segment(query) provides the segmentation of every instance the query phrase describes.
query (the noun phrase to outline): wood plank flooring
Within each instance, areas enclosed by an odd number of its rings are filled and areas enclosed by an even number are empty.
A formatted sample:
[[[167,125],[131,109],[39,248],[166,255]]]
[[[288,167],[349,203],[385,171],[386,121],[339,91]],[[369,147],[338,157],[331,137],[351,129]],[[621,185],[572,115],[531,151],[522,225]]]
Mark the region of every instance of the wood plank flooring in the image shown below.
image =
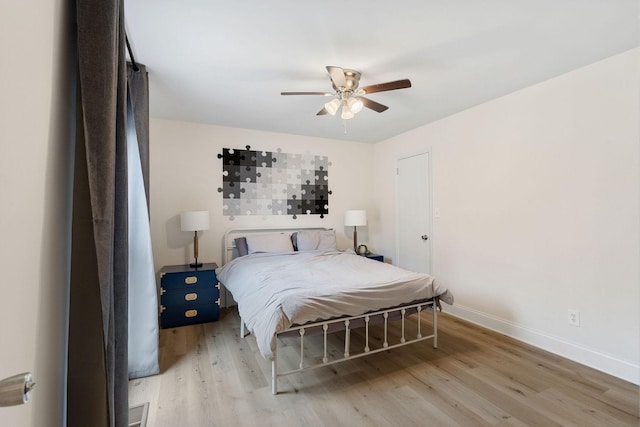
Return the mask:
[[[160,336],[161,375],[129,381],[129,400],[131,405],[150,402],[148,427],[172,426],[398,426],[639,426],[639,387],[632,384],[442,313],[439,317],[439,349],[433,349],[430,340],[307,372],[289,375],[279,380],[279,394],[273,397],[270,384],[271,366],[260,354],[253,336],[239,339],[239,320],[236,309],[224,309],[219,322],[162,330]],[[286,338],[279,353],[280,360],[297,363],[297,343]],[[305,340],[305,353],[321,346],[320,341]],[[422,316],[422,331],[430,329],[430,316]],[[354,331],[354,347],[359,340]]]

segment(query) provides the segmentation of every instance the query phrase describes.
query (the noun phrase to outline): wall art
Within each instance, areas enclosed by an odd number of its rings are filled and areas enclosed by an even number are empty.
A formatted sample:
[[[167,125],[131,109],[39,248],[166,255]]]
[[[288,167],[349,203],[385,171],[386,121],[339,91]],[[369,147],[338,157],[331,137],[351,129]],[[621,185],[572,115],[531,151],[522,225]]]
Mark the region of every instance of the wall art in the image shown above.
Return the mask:
[[[275,152],[252,150],[247,145],[244,149],[223,148],[223,153],[217,156],[223,163],[223,185],[217,189],[223,195],[223,215],[232,220],[237,216],[250,215],[266,216],[271,215],[291,215],[295,219],[300,215],[319,215],[321,219],[328,213],[329,205],[328,196],[333,193],[328,189],[328,169],[331,164],[326,156],[284,153],[279,149]]]

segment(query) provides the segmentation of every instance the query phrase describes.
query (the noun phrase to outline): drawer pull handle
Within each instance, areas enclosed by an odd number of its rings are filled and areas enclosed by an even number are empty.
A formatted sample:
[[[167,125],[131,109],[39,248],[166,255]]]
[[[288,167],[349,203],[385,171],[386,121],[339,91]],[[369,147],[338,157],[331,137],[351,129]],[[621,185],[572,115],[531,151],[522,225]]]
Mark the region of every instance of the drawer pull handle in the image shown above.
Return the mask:
[[[193,309],[185,312],[185,317],[189,318],[197,316],[198,313],[197,310]]]
[[[186,277],[184,281],[186,285],[187,284],[196,284],[198,280],[197,276],[188,276],[190,277]]]
[[[194,292],[195,293],[191,293],[185,294],[185,297],[184,297],[186,301],[193,301],[197,299],[198,298],[198,294]]]

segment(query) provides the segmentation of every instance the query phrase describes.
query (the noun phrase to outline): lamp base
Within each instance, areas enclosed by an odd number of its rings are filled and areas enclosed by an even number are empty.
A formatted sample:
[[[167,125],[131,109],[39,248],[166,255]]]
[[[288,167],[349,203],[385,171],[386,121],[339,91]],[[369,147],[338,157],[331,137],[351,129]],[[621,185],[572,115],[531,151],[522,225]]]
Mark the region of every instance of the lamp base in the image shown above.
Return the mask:
[[[193,268],[198,268],[203,266],[203,264],[201,263],[190,263],[189,266]]]
[[[357,228],[358,227],[354,226],[353,235],[354,248],[354,252],[358,253],[357,252],[357,245],[358,247],[357,240]]]

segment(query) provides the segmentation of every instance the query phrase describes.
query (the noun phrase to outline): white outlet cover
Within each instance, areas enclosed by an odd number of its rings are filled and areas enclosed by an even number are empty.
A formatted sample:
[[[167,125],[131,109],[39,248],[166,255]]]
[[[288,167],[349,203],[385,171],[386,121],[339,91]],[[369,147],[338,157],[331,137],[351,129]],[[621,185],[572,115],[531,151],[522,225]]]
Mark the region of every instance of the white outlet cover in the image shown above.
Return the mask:
[[[578,310],[570,309],[568,311],[568,323],[573,326],[580,326],[580,313]]]

